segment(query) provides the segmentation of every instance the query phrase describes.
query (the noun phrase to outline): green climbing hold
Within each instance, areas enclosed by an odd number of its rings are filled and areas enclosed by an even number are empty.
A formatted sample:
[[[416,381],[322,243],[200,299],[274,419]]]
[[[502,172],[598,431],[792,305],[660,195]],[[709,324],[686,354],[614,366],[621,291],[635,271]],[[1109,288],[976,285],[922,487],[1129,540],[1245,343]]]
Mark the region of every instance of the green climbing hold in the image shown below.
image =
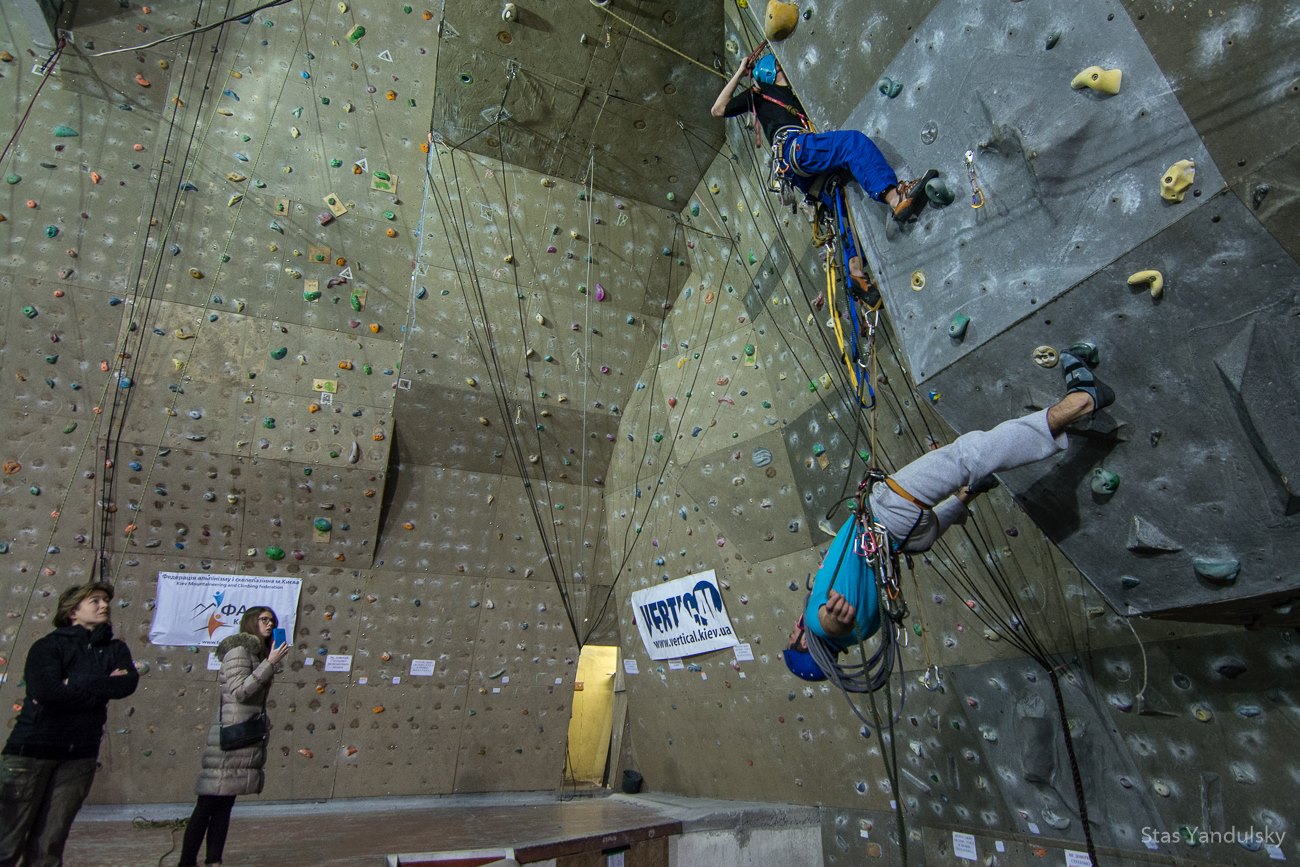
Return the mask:
[[[772,406],[771,402],[767,400],[763,400],[761,406],[765,409],[770,409]]]
[[[362,310],[362,301],[361,297],[357,292],[353,292],[349,297],[349,302],[352,309],[358,312]]]
[[[384,219],[391,221],[395,220],[396,216],[394,211],[388,210],[383,213]]]
[[[1241,565],[1239,560],[1228,558],[1198,558],[1193,558],[1193,567],[1196,575],[1204,579],[1218,583],[1231,583],[1235,581],[1240,571]]]
[[[692,202],[690,209],[691,216],[699,216],[700,212],[700,204],[697,202]]]
[[[860,448],[857,453],[858,457],[864,462],[870,463],[871,454],[869,450],[864,448]]]
[[[264,417],[262,421],[262,427],[266,429],[275,429],[276,425],[276,420],[272,417]]]
[[[48,354],[43,357],[46,364],[55,364],[59,359],[59,354]]]
[[[332,531],[332,522],[328,519],[323,517],[319,517],[313,520],[313,526],[316,531],[324,533]]]
[[[1080,341],[1070,345],[1067,349],[1066,352],[1080,359],[1090,366],[1094,366],[1100,363],[1100,359],[1098,347],[1093,343],[1084,341]]]
[[[322,295],[321,291],[317,289],[308,289],[303,292],[304,300],[313,302],[320,299]]]
[[[671,202],[676,200],[675,192],[669,191],[666,195],[666,199]]]
[[[1117,489],[1120,483],[1120,477],[1115,473],[1099,467],[1094,470],[1091,480],[1091,488],[1095,494],[1106,495],[1113,494]]]
[[[32,495],[39,495],[41,492],[41,488],[35,485],[29,486],[29,493]]]
[[[287,347],[280,347],[270,351],[270,357],[276,360],[280,360],[286,357],[288,352]]]
[[[265,549],[265,554],[267,558],[273,561],[277,561],[282,560],[285,556],[285,551],[281,548],[277,546],[270,546]]]
[[[10,549],[10,543],[6,541],[0,541],[0,554],[7,554]]]
[[[1046,50],[1051,50],[1056,46],[1060,39],[1062,34],[1059,30],[1053,30],[1048,35],[1046,39]]]
[[[30,319],[34,318],[38,315],[38,311],[33,305],[25,305],[20,309],[24,316]]]
[[[964,340],[970,321],[970,317],[959,312],[954,314],[948,330],[949,337],[959,342]]]
[[[362,365],[362,370],[365,375],[371,375],[373,372],[373,366],[367,363]]]
[[[653,439],[655,443],[662,442],[664,437],[662,432],[657,432],[653,435]]]
[[[382,170],[378,170],[374,172],[375,178],[379,180],[386,181],[391,180],[390,174]]]
[[[55,137],[65,138],[68,137],[78,137],[79,133],[72,127],[65,125],[59,125],[54,128],[53,133]]]
[[[357,44],[366,33],[365,26],[357,25],[351,29],[347,35],[348,41],[353,44]]]
[[[912,627],[914,632],[917,636],[921,636],[923,629],[921,623],[915,622]]]
[[[7,184],[14,185],[18,183],[22,180],[21,175],[14,173],[10,173],[5,176],[5,180]]]
[[[47,225],[44,230],[45,236],[48,238],[53,238],[58,236],[59,230],[57,226],[51,225]]]
[[[65,426],[63,432],[66,434],[71,434],[76,430],[78,426],[78,422],[72,422]]]
[[[812,454],[815,456],[821,456],[826,452],[826,448],[823,444],[819,443],[815,443],[812,447]]]
[[[944,207],[952,203],[955,199],[955,195],[947,185],[941,178],[934,178],[927,182],[925,187],[927,196],[931,204],[940,207]]]
[[[330,106],[331,102],[329,97],[321,97],[321,104],[324,106]]]

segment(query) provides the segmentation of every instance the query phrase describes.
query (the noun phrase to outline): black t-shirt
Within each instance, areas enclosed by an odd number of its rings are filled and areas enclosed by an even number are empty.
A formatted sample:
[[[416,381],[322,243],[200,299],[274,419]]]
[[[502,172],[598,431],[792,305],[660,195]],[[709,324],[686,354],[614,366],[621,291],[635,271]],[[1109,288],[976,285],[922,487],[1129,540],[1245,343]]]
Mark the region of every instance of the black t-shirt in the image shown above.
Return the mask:
[[[803,107],[790,87],[776,85],[762,86],[762,93],[784,104],[779,105],[749,89],[732,98],[726,106],[724,117],[733,117],[756,110],[759,122],[769,143],[777,129],[788,126],[802,126]],[[784,106],[792,107],[793,112]]]

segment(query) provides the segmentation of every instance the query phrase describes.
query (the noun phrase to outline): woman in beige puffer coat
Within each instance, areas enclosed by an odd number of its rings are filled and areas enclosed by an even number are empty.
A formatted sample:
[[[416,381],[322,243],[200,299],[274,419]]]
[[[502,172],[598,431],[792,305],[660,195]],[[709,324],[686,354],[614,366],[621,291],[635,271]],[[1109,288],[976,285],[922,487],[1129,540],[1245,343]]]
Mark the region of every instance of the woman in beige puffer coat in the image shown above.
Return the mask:
[[[227,752],[220,748],[221,727],[243,722],[263,712],[276,665],[288,654],[288,644],[272,648],[272,634],[278,622],[274,611],[264,606],[248,608],[241,620],[239,632],[224,639],[217,647],[216,656],[221,663],[219,720],[210,727],[196,785],[197,803],[186,828],[178,867],[195,867],[199,846],[207,836],[206,865],[220,865],[231,813],[237,795],[261,793],[264,784],[265,742]]]

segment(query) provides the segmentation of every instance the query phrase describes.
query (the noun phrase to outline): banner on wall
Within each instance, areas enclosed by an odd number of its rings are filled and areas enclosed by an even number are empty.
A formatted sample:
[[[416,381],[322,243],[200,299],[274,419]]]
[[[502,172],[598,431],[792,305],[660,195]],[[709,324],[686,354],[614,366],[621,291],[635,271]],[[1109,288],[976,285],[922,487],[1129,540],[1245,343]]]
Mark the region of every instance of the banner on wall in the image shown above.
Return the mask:
[[[276,614],[280,627],[285,629],[290,644],[294,643],[294,633],[301,581],[297,578],[223,574],[158,572],[156,603],[149,639],[152,644],[166,646],[216,646],[222,640],[238,631],[240,620],[248,608],[258,606],[270,607]]]
[[[739,643],[728,618],[714,571],[710,570],[634,592],[631,596],[634,617],[645,647],[650,657],[657,660],[684,657],[735,646]]]

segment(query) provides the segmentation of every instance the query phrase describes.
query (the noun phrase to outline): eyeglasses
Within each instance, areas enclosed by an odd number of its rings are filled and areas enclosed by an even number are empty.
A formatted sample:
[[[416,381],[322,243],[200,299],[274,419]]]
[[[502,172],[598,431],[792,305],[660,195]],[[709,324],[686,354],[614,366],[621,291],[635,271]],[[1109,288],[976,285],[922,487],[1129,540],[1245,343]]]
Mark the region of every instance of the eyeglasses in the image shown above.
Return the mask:
[[[257,620],[260,623],[269,623],[274,624],[276,621],[274,617],[264,615],[258,617]]]

